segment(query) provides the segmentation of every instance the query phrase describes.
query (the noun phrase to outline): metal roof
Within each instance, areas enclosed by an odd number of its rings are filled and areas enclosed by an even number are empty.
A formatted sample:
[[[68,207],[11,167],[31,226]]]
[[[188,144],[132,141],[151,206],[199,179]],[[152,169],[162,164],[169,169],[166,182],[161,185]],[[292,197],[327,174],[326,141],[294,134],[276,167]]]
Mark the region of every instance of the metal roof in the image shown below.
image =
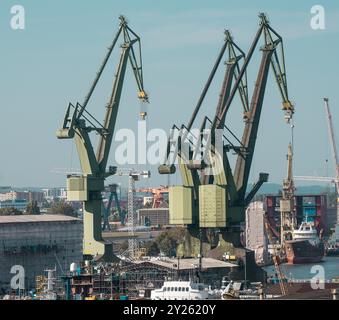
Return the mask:
[[[238,265],[232,263],[219,260],[211,258],[202,258],[202,269],[217,268],[225,268],[238,267]],[[172,258],[159,258],[155,259],[151,259],[149,262],[157,265],[173,269],[178,269],[178,259]],[[182,270],[194,269],[198,268],[199,263],[199,259],[197,258],[184,258],[179,260],[179,269]]]
[[[74,217],[62,215],[42,214],[44,215],[22,215],[4,216],[0,216],[0,224],[9,223],[31,223],[50,222],[57,222],[76,221],[80,221],[80,219]]]

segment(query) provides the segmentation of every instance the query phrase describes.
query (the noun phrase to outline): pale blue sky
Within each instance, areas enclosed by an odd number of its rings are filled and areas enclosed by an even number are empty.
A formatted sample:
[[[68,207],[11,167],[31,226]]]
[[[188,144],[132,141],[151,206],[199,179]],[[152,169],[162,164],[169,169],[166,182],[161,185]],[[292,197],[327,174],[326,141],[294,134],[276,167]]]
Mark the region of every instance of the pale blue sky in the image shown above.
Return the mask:
[[[272,27],[280,33],[284,40],[289,93],[296,106],[295,123],[295,175],[325,175],[333,172],[322,97],[329,96],[335,127],[339,118],[339,6],[337,1],[218,1],[177,0],[165,1],[145,0],[105,1],[2,0],[0,4],[0,32],[1,42],[0,65],[0,150],[0,185],[27,186],[61,186],[65,184],[65,175],[51,173],[52,168],[77,167],[77,155],[70,141],[61,141],[56,139],[54,131],[60,127],[68,101],[82,101],[118,25],[118,15],[123,14],[128,18],[130,25],[142,38],[145,85],[150,97],[148,128],[170,128],[173,123],[187,123],[223,41],[223,29],[230,29],[237,43],[246,53],[258,26],[257,13],[262,11],[268,14]],[[290,138],[290,127],[284,123],[280,97],[274,79],[269,77],[250,182],[254,181],[260,171],[270,172],[270,182],[281,182],[286,170],[285,156]],[[139,108],[134,81],[129,70],[116,128],[136,128]],[[99,120],[103,118],[104,111],[103,106],[110,92],[115,61],[111,62],[97,94],[93,100]],[[16,32],[10,28],[10,7],[15,4],[22,4],[26,10],[26,30]],[[311,7],[316,4],[323,5],[326,11],[326,30],[312,30],[310,26]],[[213,115],[222,78],[220,73],[203,110],[206,114]],[[158,177],[154,169],[153,177],[147,184],[167,184],[167,177]],[[253,87],[258,60],[250,69],[249,84]],[[236,131],[241,129],[242,123],[236,119],[230,126]],[[178,177],[173,177],[170,183],[180,183]],[[330,159],[327,173],[325,159]],[[114,156],[109,161],[114,165]]]

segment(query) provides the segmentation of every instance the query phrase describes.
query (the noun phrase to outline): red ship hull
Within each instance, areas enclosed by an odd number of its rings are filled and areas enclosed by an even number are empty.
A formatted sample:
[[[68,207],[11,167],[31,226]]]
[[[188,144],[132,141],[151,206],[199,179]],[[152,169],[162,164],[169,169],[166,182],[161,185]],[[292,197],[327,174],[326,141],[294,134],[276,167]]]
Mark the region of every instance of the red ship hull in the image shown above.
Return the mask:
[[[300,241],[296,240],[292,240],[290,241],[286,241],[286,250],[287,262],[290,264],[298,264],[317,263],[321,261],[324,255],[324,246],[321,242],[316,245],[311,244],[309,241],[305,240]]]

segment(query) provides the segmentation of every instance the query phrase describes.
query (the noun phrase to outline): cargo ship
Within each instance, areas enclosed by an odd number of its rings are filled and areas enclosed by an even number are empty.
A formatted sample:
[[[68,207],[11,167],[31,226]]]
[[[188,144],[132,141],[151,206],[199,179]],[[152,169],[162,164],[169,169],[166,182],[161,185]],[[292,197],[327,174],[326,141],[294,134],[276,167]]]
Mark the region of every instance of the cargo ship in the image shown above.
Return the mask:
[[[324,245],[320,239],[318,235],[316,230],[311,223],[307,222],[302,222],[299,228],[293,231],[293,240],[289,240],[285,242],[287,262],[291,264],[316,263],[321,261],[324,255]]]

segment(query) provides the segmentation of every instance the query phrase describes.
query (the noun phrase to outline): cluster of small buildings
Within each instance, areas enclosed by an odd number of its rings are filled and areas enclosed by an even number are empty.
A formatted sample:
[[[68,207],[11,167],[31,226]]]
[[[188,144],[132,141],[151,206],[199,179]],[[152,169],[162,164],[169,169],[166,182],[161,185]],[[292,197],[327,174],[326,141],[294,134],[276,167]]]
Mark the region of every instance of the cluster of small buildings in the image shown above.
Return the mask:
[[[67,192],[65,188],[58,188],[42,189],[39,191],[24,190],[24,191],[13,190],[11,187],[0,187],[0,208],[14,208],[20,211],[24,212],[28,204],[32,202],[36,202],[40,206],[45,202],[52,202],[56,200],[67,200]]]

